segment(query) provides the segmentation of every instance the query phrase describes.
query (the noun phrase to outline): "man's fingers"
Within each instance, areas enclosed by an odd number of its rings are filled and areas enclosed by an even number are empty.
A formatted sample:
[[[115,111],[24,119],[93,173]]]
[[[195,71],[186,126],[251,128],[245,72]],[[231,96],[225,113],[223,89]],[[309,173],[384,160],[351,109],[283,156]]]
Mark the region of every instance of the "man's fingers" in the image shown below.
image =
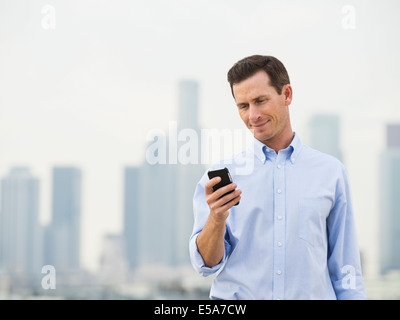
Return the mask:
[[[223,208],[224,211],[224,206],[229,203],[233,200],[240,196],[242,191],[239,189],[238,189],[233,192],[225,195],[217,200],[214,204],[215,208]],[[229,208],[233,206],[237,202],[233,202],[233,203]]]
[[[213,182],[208,185],[207,186],[207,182],[205,186],[205,190],[207,201],[211,209],[211,204],[214,208],[215,205],[220,205],[224,204],[220,202],[218,204],[218,200],[226,194],[229,193],[230,197],[231,198],[225,198],[226,200],[225,202],[229,201],[232,197],[231,194],[235,189],[238,186],[234,183],[232,183],[226,186],[222,187],[215,191],[212,190],[214,189],[210,186],[215,186],[216,182]]]
[[[223,187],[219,188],[218,190],[214,191],[213,187],[221,181],[221,177],[215,177],[206,182],[205,187],[205,191],[207,203],[209,206],[212,212],[218,213],[222,213],[228,210],[240,201],[241,195],[241,190],[235,190],[237,186],[236,183],[232,183]]]
[[[221,178],[219,177],[214,177],[206,182],[205,187],[205,194],[208,195],[212,194],[213,192],[213,187],[221,181]]]
[[[214,192],[214,195],[216,198],[217,199],[221,197],[225,194],[235,189],[238,186],[234,183],[230,183],[232,184],[227,185],[223,187],[222,187]]]
[[[238,196],[236,196],[232,199],[226,203],[222,206],[221,206],[219,210],[222,212],[228,211],[231,208],[240,201],[241,197],[240,193]]]

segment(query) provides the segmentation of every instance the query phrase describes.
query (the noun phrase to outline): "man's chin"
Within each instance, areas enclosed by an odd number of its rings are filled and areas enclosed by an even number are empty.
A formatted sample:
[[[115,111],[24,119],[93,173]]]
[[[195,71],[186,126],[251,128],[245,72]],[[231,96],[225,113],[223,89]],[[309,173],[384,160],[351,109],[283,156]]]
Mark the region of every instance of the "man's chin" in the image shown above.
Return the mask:
[[[256,130],[252,132],[254,133],[253,134],[256,139],[264,143],[268,141],[272,138],[272,135],[264,132],[257,132]]]

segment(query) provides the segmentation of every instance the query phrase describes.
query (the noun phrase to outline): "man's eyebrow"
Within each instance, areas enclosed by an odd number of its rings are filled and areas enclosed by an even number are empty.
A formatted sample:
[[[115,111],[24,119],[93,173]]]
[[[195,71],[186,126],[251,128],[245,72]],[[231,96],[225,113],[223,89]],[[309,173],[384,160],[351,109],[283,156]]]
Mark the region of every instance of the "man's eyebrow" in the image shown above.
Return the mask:
[[[256,97],[250,100],[253,102],[256,102],[263,99],[269,99],[271,98],[270,95],[266,94],[262,95]],[[244,106],[250,104],[247,102],[237,102],[236,105],[239,106]]]
[[[258,96],[257,97],[252,99],[253,102],[258,101],[262,99],[270,99],[270,96],[267,94]]]

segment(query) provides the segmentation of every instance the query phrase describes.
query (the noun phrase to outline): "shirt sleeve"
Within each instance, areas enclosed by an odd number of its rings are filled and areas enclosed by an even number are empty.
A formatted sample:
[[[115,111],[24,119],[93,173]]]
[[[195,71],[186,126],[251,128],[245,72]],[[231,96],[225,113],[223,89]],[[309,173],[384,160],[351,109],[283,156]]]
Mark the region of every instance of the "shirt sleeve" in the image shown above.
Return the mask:
[[[330,277],[338,300],[347,300],[366,299],[364,284],[361,267],[360,254],[358,244],[348,178],[347,171],[342,164],[342,170],[336,185],[336,193],[335,202],[327,220],[328,236],[328,265]]]
[[[189,250],[191,263],[194,269],[201,275],[205,277],[215,273],[223,267],[225,263],[231,249],[231,246],[226,236],[225,238],[225,250],[223,258],[220,263],[212,267],[208,267],[206,266],[197,246],[197,238],[199,234],[202,230],[208,218],[209,212],[209,208],[206,201],[205,195],[205,191],[204,186],[208,178],[207,174],[205,173],[200,180],[196,187],[193,199],[193,204],[194,224],[192,233],[190,237],[189,244]]]

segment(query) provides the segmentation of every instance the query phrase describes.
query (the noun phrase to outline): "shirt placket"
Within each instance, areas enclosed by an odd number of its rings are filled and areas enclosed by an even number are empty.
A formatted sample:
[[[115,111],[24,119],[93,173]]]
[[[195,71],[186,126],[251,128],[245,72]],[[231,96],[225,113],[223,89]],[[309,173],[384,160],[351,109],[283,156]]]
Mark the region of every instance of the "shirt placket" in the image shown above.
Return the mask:
[[[274,166],[273,173],[274,171],[274,233],[273,256],[274,265],[273,266],[273,299],[284,299],[285,262],[285,241],[286,237],[285,232],[285,222],[286,218],[285,205],[285,169],[284,171],[286,157],[284,153],[278,153]]]

